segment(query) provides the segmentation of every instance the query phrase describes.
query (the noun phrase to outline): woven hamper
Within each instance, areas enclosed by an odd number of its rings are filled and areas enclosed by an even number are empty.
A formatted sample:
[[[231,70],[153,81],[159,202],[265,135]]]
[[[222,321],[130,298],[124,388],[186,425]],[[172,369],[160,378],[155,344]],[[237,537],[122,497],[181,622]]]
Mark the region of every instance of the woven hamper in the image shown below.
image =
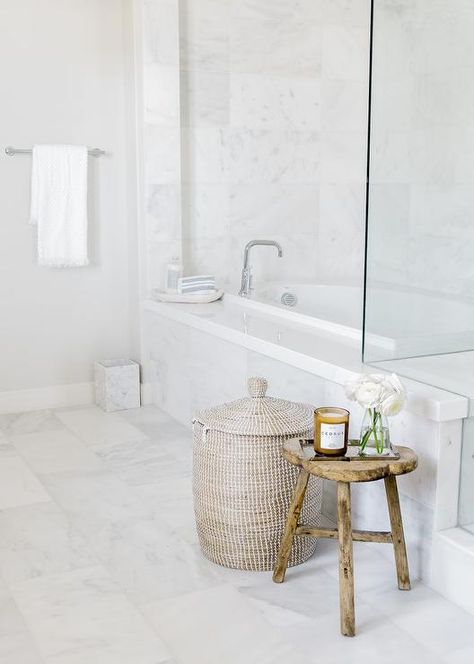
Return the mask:
[[[282,458],[281,451],[283,441],[295,437],[313,437],[313,406],[266,397],[267,381],[263,378],[250,378],[248,382],[250,397],[200,412],[194,420],[193,475],[194,508],[198,535],[203,555],[214,562],[230,568],[260,571],[271,570],[274,566],[291,498],[297,477],[297,469]],[[319,525],[322,493],[322,480],[311,476],[302,511],[302,522]],[[314,553],[316,542],[314,538],[296,537],[288,565],[296,565],[305,561]]]

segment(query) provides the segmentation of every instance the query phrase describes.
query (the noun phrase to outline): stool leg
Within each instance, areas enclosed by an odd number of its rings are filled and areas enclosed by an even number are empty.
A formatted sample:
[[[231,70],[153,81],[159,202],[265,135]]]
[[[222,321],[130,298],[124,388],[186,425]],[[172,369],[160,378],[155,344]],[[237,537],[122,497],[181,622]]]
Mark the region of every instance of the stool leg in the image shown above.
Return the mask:
[[[409,572],[405,541],[399,499],[398,490],[395,476],[390,475],[384,479],[390,519],[398,582],[398,586],[400,590],[410,590],[410,583]]]
[[[339,580],[340,602],[340,617],[341,633],[346,636],[355,636],[354,592],[353,563],[353,547],[351,517],[351,504],[350,483],[346,482],[337,482],[338,521],[339,543]]]
[[[283,534],[276,562],[273,573],[273,581],[281,584],[284,580],[290,554],[303,503],[309,477],[309,473],[302,468],[299,473],[293,496],[291,501]]]

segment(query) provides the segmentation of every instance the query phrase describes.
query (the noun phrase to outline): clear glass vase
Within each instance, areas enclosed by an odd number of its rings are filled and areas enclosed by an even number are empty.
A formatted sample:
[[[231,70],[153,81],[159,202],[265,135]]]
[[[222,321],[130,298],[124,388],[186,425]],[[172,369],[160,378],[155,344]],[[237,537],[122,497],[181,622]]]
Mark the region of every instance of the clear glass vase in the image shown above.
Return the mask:
[[[372,408],[368,408],[364,415],[361,428],[359,448],[359,455],[364,456],[382,456],[390,454],[392,449],[390,441],[390,433],[389,429],[388,418]]]

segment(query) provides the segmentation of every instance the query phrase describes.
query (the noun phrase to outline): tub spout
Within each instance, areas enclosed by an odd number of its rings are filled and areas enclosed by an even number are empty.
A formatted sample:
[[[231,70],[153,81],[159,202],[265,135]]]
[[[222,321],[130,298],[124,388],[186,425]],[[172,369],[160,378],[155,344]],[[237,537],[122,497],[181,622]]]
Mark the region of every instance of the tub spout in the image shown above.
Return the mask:
[[[255,246],[272,246],[276,247],[280,258],[283,256],[283,251],[281,246],[278,242],[271,240],[251,240],[246,245],[244,251],[244,259],[241,277],[241,287],[239,293],[240,297],[248,297],[252,289],[252,281],[251,266],[249,262],[250,249]]]

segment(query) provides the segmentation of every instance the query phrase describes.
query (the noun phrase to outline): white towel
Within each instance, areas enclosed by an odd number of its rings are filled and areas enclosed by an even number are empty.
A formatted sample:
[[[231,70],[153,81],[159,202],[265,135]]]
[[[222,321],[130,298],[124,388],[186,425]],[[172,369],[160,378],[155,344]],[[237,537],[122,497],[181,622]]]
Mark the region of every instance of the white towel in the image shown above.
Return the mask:
[[[60,268],[84,266],[88,265],[87,244],[87,162],[88,156],[87,147],[70,145],[35,145],[33,149],[31,207],[31,223],[38,226],[38,263],[43,266]]]

